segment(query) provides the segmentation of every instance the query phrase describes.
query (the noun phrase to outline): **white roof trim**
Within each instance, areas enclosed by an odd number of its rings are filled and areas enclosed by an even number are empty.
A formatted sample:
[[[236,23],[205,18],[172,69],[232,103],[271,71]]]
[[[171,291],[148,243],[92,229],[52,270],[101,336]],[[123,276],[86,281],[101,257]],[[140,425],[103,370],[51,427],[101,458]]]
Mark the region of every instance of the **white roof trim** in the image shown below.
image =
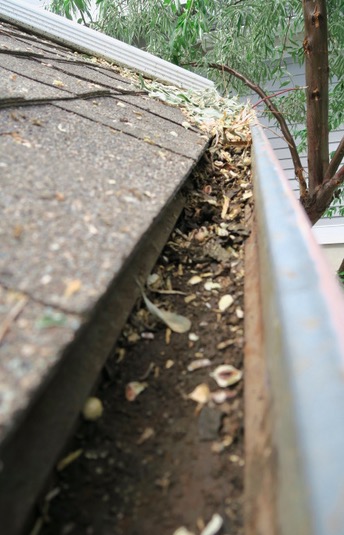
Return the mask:
[[[321,219],[312,229],[318,243],[322,245],[339,244],[344,244],[344,218],[334,218],[330,219]]]
[[[125,66],[171,84],[192,89],[200,89],[214,86],[213,82],[207,79],[159,58],[153,55],[98,32],[75,22],[28,4],[20,0],[0,0],[0,18],[47,37],[70,47],[75,50],[103,58]]]

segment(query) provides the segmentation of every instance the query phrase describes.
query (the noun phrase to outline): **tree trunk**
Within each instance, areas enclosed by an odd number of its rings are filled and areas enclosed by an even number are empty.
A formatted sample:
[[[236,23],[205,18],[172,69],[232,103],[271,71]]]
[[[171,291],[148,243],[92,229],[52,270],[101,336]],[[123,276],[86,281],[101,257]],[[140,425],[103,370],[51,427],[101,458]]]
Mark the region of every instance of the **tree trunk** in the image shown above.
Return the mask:
[[[309,191],[311,197],[314,193],[317,187],[322,185],[329,165],[329,143],[328,120],[328,76],[329,72],[328,61],[328,46],[326,0],[303,0],[303,7],[305,27],[305,38],[303,44],[305,56],[306,91],[307,99],[307,120]]]

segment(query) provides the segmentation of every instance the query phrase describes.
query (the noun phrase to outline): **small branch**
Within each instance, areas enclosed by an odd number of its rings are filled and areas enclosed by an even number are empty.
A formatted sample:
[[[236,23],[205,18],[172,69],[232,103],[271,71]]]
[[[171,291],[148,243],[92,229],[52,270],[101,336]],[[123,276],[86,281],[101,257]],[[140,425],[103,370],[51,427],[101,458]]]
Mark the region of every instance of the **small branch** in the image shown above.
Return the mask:
[[[289,147],[294,166],[295,173],[300,187],[300,196],[301,200],[307,198],[308,194],[308,190],[304,176],[304,172],[296,146],[295,142],[284,118],[276,106],[272,102],[269,97],[260,86],[257,85],[240,73],[225,65],[212,63],[207,66],[231,74],[243,82],[247,86],[249,87],[262,98],[266,105],[278,122],[285,139]]]
[[[330,162],[327,170],[325,176],[324,180],[325,182],[331,179],[332,177],[336,172],[344,156],[344,136],[343,136]]]
[[[322,183],[315,191],[313,195],[309,198],[307,202],[303,204],[309,218],[313,226],[320,218],[321,218],[324,212],[330,205],[332,201],[334,192],[344,181],[344,166],[342,166],[340,170],[330,179],[327,181]]]
[[[283,90],[279,91],[276,93],[269,95],[265,98],[260,100],[255,104],[251,107],[253,108],[257,107],[261,103],[266,101],[266,99],[269,99],[280,95],[290,91],[295,91],[303,89],[306,89],[306,86],[302,86],[300,87],[296,87]]]
[[[9,311],[7,315],[4,319],[0,326],[0,344],[1,344],[6,334],[10,328],[13,323],[17,318],[24,308],[28,301],[28,298],[24,296],[18,301],[15,304]]]

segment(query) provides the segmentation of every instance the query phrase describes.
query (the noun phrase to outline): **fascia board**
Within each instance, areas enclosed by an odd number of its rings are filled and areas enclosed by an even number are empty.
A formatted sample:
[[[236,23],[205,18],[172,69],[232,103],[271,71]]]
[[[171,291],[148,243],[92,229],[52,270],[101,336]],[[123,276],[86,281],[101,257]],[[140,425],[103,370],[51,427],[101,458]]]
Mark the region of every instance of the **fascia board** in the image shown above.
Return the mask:
[[[344,218],[331,218],[333,219],[320,220],[312,229],[318,243],[324,245],[344,244]]]
[[[87,27],[52,13],[30,5],[20,0],[0,0],[0,18],[4,20],[49,38],[57,42],[73,48],[74,50],[96,56],[140,72],[156,79],[188,89],[198,89],[215,87],[213,82],[207,79],[155,56]]]

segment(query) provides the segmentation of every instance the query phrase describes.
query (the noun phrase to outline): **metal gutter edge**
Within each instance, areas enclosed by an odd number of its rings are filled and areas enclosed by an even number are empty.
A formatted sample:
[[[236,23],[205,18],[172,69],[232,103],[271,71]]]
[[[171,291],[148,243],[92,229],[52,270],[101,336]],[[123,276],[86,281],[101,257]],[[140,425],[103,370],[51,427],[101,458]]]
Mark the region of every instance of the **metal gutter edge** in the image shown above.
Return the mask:
[[[276,499],[278,535],[302,534],[307,535],[342,535],[344,527],[344,462],[344,295],[313,236],[308,220],[301,206],[295,198],[277,159],[261,127],[255,124],[252,128],[255,202],[260,279],[264,336],[264,352],[268,368],[267,389],[271,387],[272,403],[273,448],[276,454]]]
[[[66,45],[78,51],[100,57],[120,64],[171,84],[191,89],[214,88],[214,82],[159,58],[147,52],[141,50],[82,25],[28,4],[20,0],[0,0],[0,18],[8,22],[15,24]]]

